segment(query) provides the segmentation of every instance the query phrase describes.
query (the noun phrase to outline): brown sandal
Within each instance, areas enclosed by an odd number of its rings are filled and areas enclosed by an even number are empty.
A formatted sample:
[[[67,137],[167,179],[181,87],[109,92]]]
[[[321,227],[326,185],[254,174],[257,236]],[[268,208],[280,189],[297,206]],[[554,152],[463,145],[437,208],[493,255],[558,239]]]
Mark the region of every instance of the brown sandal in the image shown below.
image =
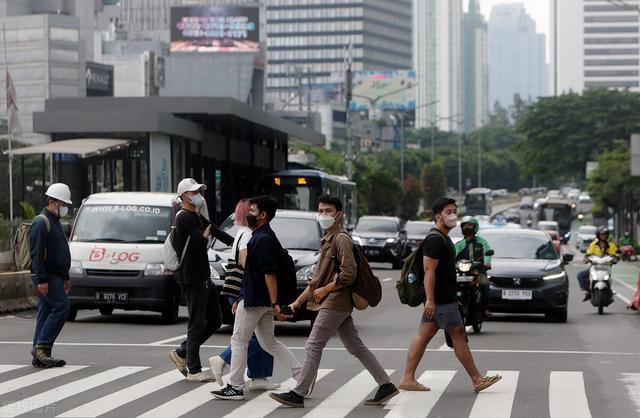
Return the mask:
[[[494,384],[501,380],[502,376],[498,375],[494,375],[496,376],[487,376],[483,377],[483,378],[479,384],[475,385],[474,386],[474,390],[477,394],[478,393],[488,388]]]
[[[402,384],[397,387],[400,389],[406,391],[426,392],[431,390],[431,389],[418,382],[415,382],[411,384]]]

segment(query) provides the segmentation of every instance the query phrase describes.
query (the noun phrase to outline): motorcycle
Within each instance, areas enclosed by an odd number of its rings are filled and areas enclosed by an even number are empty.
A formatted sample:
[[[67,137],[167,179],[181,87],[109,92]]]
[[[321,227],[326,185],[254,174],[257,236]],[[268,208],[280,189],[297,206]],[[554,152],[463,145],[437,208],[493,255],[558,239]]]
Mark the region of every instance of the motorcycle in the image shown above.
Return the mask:
[[[617,259],[609,255],[601,257],[592,255],[588,257],[588,261],[591,265],[589,269],[589,275],[591,295],[591,303],[593,306],[598,308],[598,314],[604,314],[604,308],[610,305],[613,301],[613,294],[611,286],[611,268],[613,264],[617,263]]]
[[[620,254],[622,262],[623,261],[633,261],[637,259],[635,255],[634,249],[633,245],[628,244],[626,245],[621,245],[619,249],[620,249]]]
[[[465,326],[471,325],[475,334],[481,332],[484,316],[483,308],[481,302],[481,293],[479,287],[479,275],[487,271],[482,261],[459,260],[456,264],[457,276],[457,291],[456,289],[458,307]],[[490,256],[494,254],[493,250],[488,250],[485,255]]]

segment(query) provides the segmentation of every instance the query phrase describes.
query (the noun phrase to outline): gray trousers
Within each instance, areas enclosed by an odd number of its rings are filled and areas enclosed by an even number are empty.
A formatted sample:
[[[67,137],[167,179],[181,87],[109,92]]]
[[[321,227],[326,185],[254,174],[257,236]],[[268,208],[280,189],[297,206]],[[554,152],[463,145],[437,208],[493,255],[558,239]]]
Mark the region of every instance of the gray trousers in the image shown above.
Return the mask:
[[[305,360],[294,392],[301,396],[306,396],[308,391],[316,377],[320,363],[323,350],[330,338],[337,333],[348,352],[359,360],[374,378],[379,386],[390,382],[389,376],[373,354],[364,344],[360,338],[356,329],[350,312],[345,312],[327,309],[320,309],[305,346]]]

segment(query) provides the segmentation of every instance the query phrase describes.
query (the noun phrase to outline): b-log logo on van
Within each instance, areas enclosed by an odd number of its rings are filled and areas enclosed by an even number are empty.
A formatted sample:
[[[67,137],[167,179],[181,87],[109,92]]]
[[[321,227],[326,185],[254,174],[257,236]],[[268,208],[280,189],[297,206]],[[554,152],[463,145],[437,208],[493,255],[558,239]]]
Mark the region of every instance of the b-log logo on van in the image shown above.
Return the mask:
[[[109,263],[114,264],[122,263],[127,262],[135,262],[139,260],[140,256],[140,252],[119,252],[113,251],[109,256]],[[106,248],[93,248],[90,254],[89,259],[91,261],[101,261],[105,259],[106,253]]]

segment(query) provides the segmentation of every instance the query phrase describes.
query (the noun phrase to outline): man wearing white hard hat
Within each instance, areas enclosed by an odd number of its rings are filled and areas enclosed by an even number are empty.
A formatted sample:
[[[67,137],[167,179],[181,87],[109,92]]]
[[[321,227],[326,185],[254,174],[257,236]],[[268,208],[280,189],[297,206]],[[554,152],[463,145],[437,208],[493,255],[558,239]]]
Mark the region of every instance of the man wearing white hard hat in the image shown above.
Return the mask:
[[[70,289],[69,273],[71,258],[68,243],[59,219],[67,215],[69,206],[72,205],[70,188],[64,183],[55,183],[50,186],[45,194],[45,207],[41,215],[37,216],[33,221],[29,234],[32,268],[32,279],[39,295],[38,312],[32,351],[32,365],[39,368],[62,367],[67,362],[52,357],[52,348],[55,341],[63,327],[69,313],[70,305],[67,295]]]
[[[202,371],[199,353],[199,347],[222,325],[222,320],[217,292],[210,278],[211,272],[207,253],[209,240],[212,235],[230,247],[235,239],[210,223],[201,213],[205,202],[201,193],[208,187],[191,178],[185,178],[178,185],[177,192],[182,202],[182,210],[176,215],[174,245],[177,254],[181,254],[186,245],[185,255],[178,272],[179,282],[187,301],[187,306],[189,315],[187,337],[178,348],[170,352],[169,357],[188,382],[206,382],[215,381],[213,375]]]

